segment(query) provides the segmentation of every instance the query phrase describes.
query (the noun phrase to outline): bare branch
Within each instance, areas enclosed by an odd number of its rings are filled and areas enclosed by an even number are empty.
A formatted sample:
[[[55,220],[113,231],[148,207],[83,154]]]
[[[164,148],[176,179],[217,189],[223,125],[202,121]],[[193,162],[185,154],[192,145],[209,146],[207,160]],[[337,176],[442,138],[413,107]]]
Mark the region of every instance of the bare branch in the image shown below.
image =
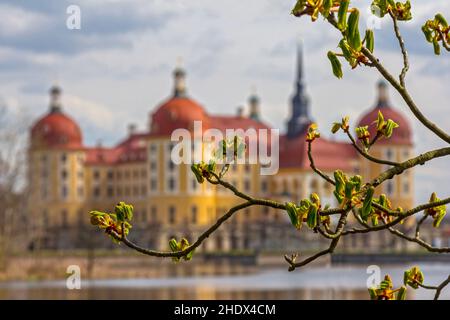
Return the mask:
[[[337,237],[331,241],[330,246],[326,249],[315,254],[297,263],[285,255],[285,259],[289,264],[290,265],[288,271],[293,271],[297,268],[304,266],[325,255],[333,253],[333,252],[337,245],[339,241],[340,237]]]
[[[426,127],[447,143],[450,143],[450,135],[449,135],[435,124],[425,117],[425,115],[421,112],[408,92],[400,83],[396,81],[394,77],[390,74],[373,54],[366,48],[362,46],[361,52],[374,64],[377,69],[383,76],[397,91],[402,97],[415,117]]]
[[[429,161],[433,159],[450,155],[450,149],[449,147],[443,148],[430,151],[427,152],[415,157],[401,163],[397,166],[391,168],[387,170],[382,173],[371,182],[371,185],[375,187],[382,183],[386,180],[393,178],[393,177],[402,173],[406,170],[414,167],[418,165],[422,165]]]
[[[426,242],[422,239],[418,237],[410,237],[405,234],[397,229],[390,227],[387,229],[393,234],[408,241],[417,243],[418,244],[426,249],[430,252],[443,253],[450,253],[450,247],[435,247]]]
[[[325,180],[330,183],[330,184],[335,185],[335,181],[330,177],[324,173],[315,166],[315,164],[314,160],[312,156],[312,141],[308,141],[308,148],[307,152],[310,163],[310,166],[313,171],[314,171]]]
[[[403,58],[403,63],[404,65],[401,72],[399,76],[400,84],[404,89],[405,87],[405,78],[406,74],[409,69],[409,65],[408,54],[405,47],[404,41],[399,29],[398,24],[397,18],[393,15],[391,11],[389,11],[389,15],[390,15],[393,21],[394,28],[395,34],[398,40],[401,50]]]
[[[345,131],[351,142],[353,146],[357,151],[358,153],[370,161],[374,162],[375,163],[393,166],[398,166],[399,164],[398,162],[388,161],[390,160],[379,159],[375,157],[372,156],[358,146],[354,138],[349,131],[350,130]]]
[[[449,277],[445,280],[438,286],[437,285],[436,292],[434,298],[434,300],[438,300],[442,290],[449,284],[450,284],[450,274]]]
[[[240,210],[249,207],[255,204],[251,202],[246,202],[233,207],[234,208],[229,209],[227,213],[219,218],[216,223],[209,228],[203,233],[202,233],[194,243],[183,250],[175,252],[163,251],[152,250],[141,247],[129,240],[123,232],[122,235],[120,235],[113,231],[108,233],[118,241],[123,243],[130,248],[135,250],[143,254],[156,257],[173,257],[180,258],[185,256],[194,250],[201,245],[204,240],[205,240],[214,232],[226,221],[233,216],[233,214]]]

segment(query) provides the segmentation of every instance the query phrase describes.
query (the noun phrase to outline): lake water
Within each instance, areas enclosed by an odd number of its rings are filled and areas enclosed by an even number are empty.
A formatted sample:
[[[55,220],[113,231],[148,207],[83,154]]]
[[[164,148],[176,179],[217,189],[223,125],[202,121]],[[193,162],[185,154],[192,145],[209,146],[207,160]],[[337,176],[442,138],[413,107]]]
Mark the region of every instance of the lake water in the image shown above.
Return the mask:
[[[15,282],[8,282],[0,283],[0,299],[368,299],[366,284],[368,277],[367,266],[322,266],[289,272],[284,268],[260,268],[252,273],[239,275],[189,276],[143,279],[119,279],[82,281],[80,290],[67,290],[65,281]],[[450,264],[420,265],[425,274],[425,283],[431,285],[436,285],[442,281],[448,276],[450,269]],[[381,267],[381,275],[390,274],[396,286],[401,284],[403,277],[403,271],[412,266],[408,265]],[[408,288],[408,299],[431,299],[435,292],[422,289],[414,290]],[[450,299],[450,288],[446,288],[441,295],[441,299]]]

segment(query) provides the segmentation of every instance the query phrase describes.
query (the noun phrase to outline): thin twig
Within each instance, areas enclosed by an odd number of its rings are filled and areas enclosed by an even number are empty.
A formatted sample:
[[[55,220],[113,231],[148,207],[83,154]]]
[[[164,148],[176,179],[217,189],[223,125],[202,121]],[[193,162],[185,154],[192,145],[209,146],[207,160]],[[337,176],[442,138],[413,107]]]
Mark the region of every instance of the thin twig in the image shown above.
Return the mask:
[[[422,239],[418,237],[410,237],[405,234],[397,229],[390,227],[387,229],[393,234],[408,241],[417,243],[418,244],[423,247],[428,251],[430,252],[441,253],[450,253],[450,247],[435,247],[430,244],[426,242]]]
[[[345,130],[345,131],[351,142],[353,146],[358,152],[360,154],[367,159],[375,163],[393,166],[397,166],[400,164],[397,162],[393,162],[388,160],[380,159],[377,158],[372,156],[365,151],[360,148],[357,144],[354,138],[349,131],[350,130]]]
[[[329,183],[333,185],[335,185],[335,181],[330,177],[326,174],[324,173],[315,166],[315,164],[314,160],[312,156],[312,141],[308,141],[308,145],[307,152],[310,163],[310,166],[313,171],[314,171],[325,180]]]
[[[450,135],[448,134],[435,124],[428,119],[420,110],[417,106],[412,98],[406,88],[404,88],[384,66],[380,63],[378,58],[371,53],[364,45],[361,49],[361,51],[372,63],[375,67],[381,74],[397,91],[400,94],[407,105],[416,118],[426,127],[447,143],[450,143]],[[327,18],[327,21],[337,29],[344,35],[343,31],[339,30],[335,16],[330,14]]]
[[[216,223],[209,228],[203,233],[202,233],[194,243],[183,250],[175,252],[153,250],[141,247],[131,241],[126,237],[124,233],[120,235],[113,231],[109,232],[109,234],[119,241],[123,243],[127,246],[143,254],[151,256],[160,257],[175,257],[180,258],[185,256],[194,250],[201,245],[204,240],[205,240],[214,232],[226,221],[230,218],[238,211],[256,204],[250,202],[246,202],[233,207],[234,208],[229,209],[227,213],[219,218]]]
[[[434,298],[434,300],[438,300],[442,290],[449,284],[450,284],[450,274],[449,277],[445,280],[436,288],[436,292]]]
[[[400,84],[404,89],[405,87],[405,78],[406,74],[409,69],[409,65],[408,54],[406,50],[404,41],[399,29],[398,24],[397,18],[393,15],[391,11],[389,11],[389,13],[393,21],[394,28],[395,34],[398,40],[400,48],[402,53],[403,59],[403,63],[404,65],[401,72],[399,76]]]

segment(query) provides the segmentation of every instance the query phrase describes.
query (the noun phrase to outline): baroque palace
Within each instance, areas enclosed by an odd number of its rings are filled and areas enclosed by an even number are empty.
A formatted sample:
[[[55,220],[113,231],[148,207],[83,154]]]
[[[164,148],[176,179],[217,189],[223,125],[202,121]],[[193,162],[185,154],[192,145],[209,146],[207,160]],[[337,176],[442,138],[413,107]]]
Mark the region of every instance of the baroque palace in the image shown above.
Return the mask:
[[[192,129],[193,122],[199,120],[218,130],[233,129],[270,129],[260,112],[260,98],[253,94],[249,100],[248,113],[240,109],[236,115],[214,115],[188,95],[185,84],[185,71],[178,67],[174,72],[174,92],[150,112],[148,129],[138,133],[135,126],[129,126],[129,135],[114,147],[84,146],[81,129],[75,120],[70,117],[70,106],[63,107],[60,88],[55,86],[50,91],[50,104],[47,113],[35,122],[30,131],[29,162],[29,211],[36,222],[30,234],[30,247],[54,249],[85,248],[95,240],[95,246],[112,247],[111,241],[89,224],[89,210],[112,210],[117,202],[124,201],[134,205],[135,211],[130,238],[147,247],[168,249],[168,239],[186,237],[191,241],[212,224],[232,206],[241,200],[227,190],[207,183],[198,184],[188,164],[175,165],[171,160],[171,133],[178,128]],[[280,136],[279,172],[272,176],[260,175],[259,165],[233,165],[224,178],[244,192],[260,197],[277,199],[281,201],[298,201],[315,191],[323,198],[323,202],[335,203],[330,186],[310,169],[304,132],[312,121],[303,75],[302,51],[298,50],[295,90],[291,100],[291,114],[284,134]],[[238,213],[202,245],[201,251],[256,250],[305,250],[316,248],[323,240],[304,228],[299,232],[291,226],[284,211],[260,207],[252,207]],[[401,162],[413,154],[412,129],[406,118],[389,104],[386,84],[379,82],[376,103],[359,119],[359,125],[369,125],[375,120],[379,109],[387,117],[400,124],[389,141],[382,139],[370,150],[374,156]],[[360,174],[366,179],[374,178],[384,168],[362,158],[351,144],[321,137],[313,143],[313,155],[317,167],[330,175],[338,168],[349,174]],[[409,171],[383,184],[383,190],[397,207],[410,208],[414,201],[413,173]],[[386,234],[378,233],[372,237],[344,238],[344,249],[397,248],[401,241],[396,242]]]

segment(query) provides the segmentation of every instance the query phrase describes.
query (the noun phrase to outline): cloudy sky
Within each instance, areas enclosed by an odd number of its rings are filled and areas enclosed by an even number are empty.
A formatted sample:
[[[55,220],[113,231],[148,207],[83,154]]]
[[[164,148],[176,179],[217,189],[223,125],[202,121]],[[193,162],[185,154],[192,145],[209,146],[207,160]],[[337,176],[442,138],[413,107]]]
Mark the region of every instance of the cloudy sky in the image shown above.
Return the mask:
[[[312,114],[320,126],[328,129],[331,122],[348,113],[355,122],[361,113],[373,105],[375,97],[374,85],[380,77],[374,69],[344,70],[344,79],[338,81],[332,75],[325,52],[336,47],[339,40],[338,33],[321,20],[313,24],[307,18],[297,19],[289,14],[295,0],[229,0],[221,2],[206,0],[70,0],[2,0],[0,4],[0,101],[8,106],[11,112],[22,109],[33,117],[43,114],[48,108],[47,90],[55,81],[64,88],[64,109],[77,120],[83,129],[85,142],[94,145],[99,138],[105,144],[113,144],[125,135],[127,123],[136,123],[142,131],[148,125],[148,113],[171,93],[172,85],[171,73],[179,56],[188,72],[189,94],[213,113],[234,113],[238,105],[244,105],[254,86],[261,98],[263,118],[275,127],[283,128],[289,113],[289,98],[293,91],[296,47],[300,37],[304,44],[307,91],[312,101]],[[450,99],[450,55],[434,56],[431,46],[425,42],[419,25],[439,11],[450,17],[450,2],[445,0],[421,1],[412,1],[415,21],[400,24],[411,56],[411,69],[407,77],[407,84],[424,113],[443,128],[450,132],[450,116],[447,112]],[[425,200],[433,189],[439,188],[441,194],[450,193],[448,161],[439,160],[417,170],[417,195],[419,200]],[[401,69],[401,60],[390,21],[384,19],[376,27],[376,53],[384,64],[395,72]],[[416,152],[443,144],[411,118],[415,131]],[[72,3],[81,8],[81,30],[70,30],[66,28],[67,8]],[[358,1],[363,14],[361,26],[372,21],[368,13],[369,1]],[[397,109],[407,113],[407,107],[391,89],[391,100]]]

